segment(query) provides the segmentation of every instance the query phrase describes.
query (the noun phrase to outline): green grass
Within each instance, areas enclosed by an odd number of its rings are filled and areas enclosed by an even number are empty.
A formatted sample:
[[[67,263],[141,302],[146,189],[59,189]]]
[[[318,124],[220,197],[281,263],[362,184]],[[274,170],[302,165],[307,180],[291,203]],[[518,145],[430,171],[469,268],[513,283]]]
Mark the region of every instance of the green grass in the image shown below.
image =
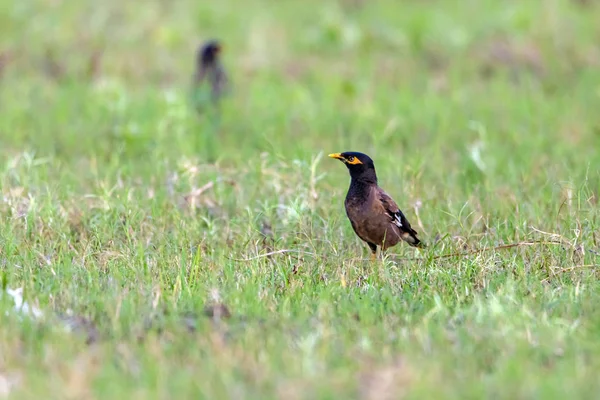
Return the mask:
[[[533,1],[291,1],[149,2],[143,6],[126,2],[0,1],[0,79],[0,262],[3,287],[24,288],[26,302],[37,305],[46,315],[40,321],[15,313],[9,297],[0,299],[0,391],[15,399],[48,398],[364,399],[433,398],[595,398],[600,388],[599,233],[600,150],[600,3],[557,0],[540,5]],[[364,261],[369,250],[353,233],[342,206],[349,180],[345,167],[325,154],[348,150],[365,152],[375,160],[382,187],[394,197],[429,248],[421,252],[400,244],[375,264]],[[195,47],[210,37],[220,37],[233,86],[217,125],[196,115],[188,102]],[[88,329],[66,332],[63,320],[68,310],[97,329],[97,340],[87,344]],[[208,318],[202,310],[218,301],[231,311],[231,318]],[[545,242],[504,249],[494,247],[518,242]],[[262,237],[263,224],[272,226],[273,239]]]

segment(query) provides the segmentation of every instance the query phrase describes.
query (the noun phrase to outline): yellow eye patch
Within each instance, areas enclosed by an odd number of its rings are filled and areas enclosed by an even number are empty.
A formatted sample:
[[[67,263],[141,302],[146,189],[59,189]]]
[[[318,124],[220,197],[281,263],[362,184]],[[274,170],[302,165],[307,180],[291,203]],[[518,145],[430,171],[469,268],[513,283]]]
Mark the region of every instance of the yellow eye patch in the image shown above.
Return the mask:
[[[343,161],[346,162],[347,164],[356,165],[363,164],[359,159],[353,156],[351,156],[347,158]]]

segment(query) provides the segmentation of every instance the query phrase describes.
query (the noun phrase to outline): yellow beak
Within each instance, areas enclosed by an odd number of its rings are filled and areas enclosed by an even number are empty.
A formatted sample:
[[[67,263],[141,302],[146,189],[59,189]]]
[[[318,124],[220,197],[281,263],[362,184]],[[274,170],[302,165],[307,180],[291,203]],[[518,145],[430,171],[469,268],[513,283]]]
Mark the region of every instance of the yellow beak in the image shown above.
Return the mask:
[[[332,158],[343,160],[344,159],[341,154],[342,153],[334,153],[327,155]]]

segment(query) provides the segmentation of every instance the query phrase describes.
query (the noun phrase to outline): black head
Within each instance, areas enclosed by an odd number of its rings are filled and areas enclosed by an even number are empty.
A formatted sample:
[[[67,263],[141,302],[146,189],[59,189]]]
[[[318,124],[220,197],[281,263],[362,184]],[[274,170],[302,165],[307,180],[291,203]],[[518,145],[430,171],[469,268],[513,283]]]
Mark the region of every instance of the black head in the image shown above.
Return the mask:
[[[373,160],[365,154],[358,152],[344,152],[342,153],[337,153],[329,154],[329,157],[338,159],[344,163],[348,169],[352,180],[362,181],[370,183],[377,183],[377,178]]]
[[[217,60],[222,48],[220,43],[215,40],[210,40],[203,45],[200,49],[199,54],[199,60],[198,60],[201,65],[208,65],[212,64]]]

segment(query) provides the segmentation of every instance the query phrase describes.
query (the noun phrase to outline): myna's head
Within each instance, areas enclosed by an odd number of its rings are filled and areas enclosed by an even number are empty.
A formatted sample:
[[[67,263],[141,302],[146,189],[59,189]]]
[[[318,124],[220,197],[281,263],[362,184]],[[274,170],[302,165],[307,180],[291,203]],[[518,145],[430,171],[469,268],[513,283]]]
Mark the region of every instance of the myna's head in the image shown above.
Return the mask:
[[[367,181],[376,183],[377,179],[373,160],[365,154],[358,152],[345,152],[341,153],[335,153],[329,154],[329,157],[338,159],[344,163],[348,169],[352,179]]]
[[[218,58],[222,48],[220,43],[215,40],[210,40],[203,45],[200,50],[199,55],[199,60],[200,64],[205,66],[213,64]]]

